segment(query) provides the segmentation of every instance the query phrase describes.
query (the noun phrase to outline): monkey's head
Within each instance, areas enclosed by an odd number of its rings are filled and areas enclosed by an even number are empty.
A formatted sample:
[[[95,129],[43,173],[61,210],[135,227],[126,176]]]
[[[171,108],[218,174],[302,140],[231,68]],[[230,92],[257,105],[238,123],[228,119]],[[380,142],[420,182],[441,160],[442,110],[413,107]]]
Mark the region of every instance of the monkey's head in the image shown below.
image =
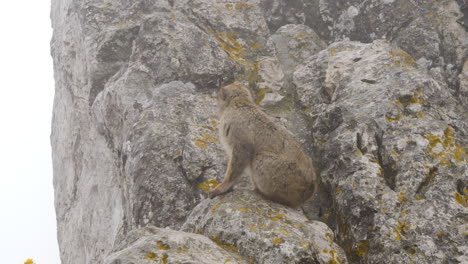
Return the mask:
[[[233,83],[225,86],[221,88],[218,92],[218,104],[221,110],[226,106],[234,99],[242,99],[250,101],[248,102],[253,102],[253,99],[250,90],[244,86],[239,82],[236,81]]]

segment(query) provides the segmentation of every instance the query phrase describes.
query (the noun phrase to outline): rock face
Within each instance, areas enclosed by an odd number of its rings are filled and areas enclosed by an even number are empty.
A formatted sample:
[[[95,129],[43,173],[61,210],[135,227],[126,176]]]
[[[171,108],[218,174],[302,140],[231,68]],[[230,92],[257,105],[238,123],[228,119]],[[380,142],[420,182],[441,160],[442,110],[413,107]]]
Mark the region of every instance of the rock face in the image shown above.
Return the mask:
[[[196,207],[188,218],[182,229],[186,231],[200,233],[212,238],[216,241],[221,240],[244,256],[247,256],[259,263],[347,263],[345,253],[334,241],[333,231],[320,221],[310,221],[302,214],[287,207],[264,200],[258,194],[254,194],[249,191],[240,192],[236,191],[227,194],[222,197],[211,200],[205,200]]]
[[[249,263],[240,256],[228,248],[220,246],[205,236],[166,229],[162,229],[153,227],[148,227],[130,232],[125,240],[122,244],[123,248],[116,247],[116,252],[107,257],[102,263],[113,264],[119,263],[123,264],[140,263],[144,264],[157,263],[201,263],[205,264],[228,263],[234,263],[245,264]]]
[[[408,54],[384,41],[375,41],[370,44],[351,42],[337,42],[311,58],[293,74],[300,102],[305,106],[311,106],[305,111],[313,118],[314,138],[321,157],[322,180],[333,192],[333,209],[337,215],[335,222],[340,244],[355,247],[345,248],[351,260],[376,263],[384,259],[397,263],[409,263],[416,261],[423,263],[455,262],[467,259],[466,250],[466,182],[468,173],[466,146],[467,113],[451,94],[446,84],[439,83],[429,77]]]
[[[464,14],[457,1],[343,1],[214,0],[100,1],[53,0],[51,16],[54,35],[51,44],[56,84],[51,140],[53,152],[54,181],[59,243],[62,263],[203,263],[348,263],[463,263],[468,261],[466,240],[468,232],[468,72],[468,37]],[[234,80],[242,81],[252,90],[258,104],[281,124],[287,127],[312,157],[320,170],[321,184],[320,193],[299,211],[266,201],[251,192],[238,190],[212,200],[205,199],[205,192],[222,180],[227,161],[218,141],[216,97],[217,88]]]

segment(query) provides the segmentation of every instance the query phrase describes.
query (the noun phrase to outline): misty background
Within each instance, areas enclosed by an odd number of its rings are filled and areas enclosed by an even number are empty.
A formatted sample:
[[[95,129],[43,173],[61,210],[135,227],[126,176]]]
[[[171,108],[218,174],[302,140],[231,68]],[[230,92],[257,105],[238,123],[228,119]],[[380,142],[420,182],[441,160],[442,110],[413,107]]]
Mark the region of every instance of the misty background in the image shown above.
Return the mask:
[[[1,170],[0,177],[0,263],[11,264],[23,264],[26,259],[32,258],[36,264],[60,264],[56,233],[56,223],[53,199],[51,149],[49,140],[51,123],[54,91],[53,68],[49,45],[52,35],[50,19],[50,0],[30,0],[28,1],[7,1],[3,3],[0,13],[0,30],[1,34],[0,49],[0,77],[1,83],[0,106],[0,166]]]

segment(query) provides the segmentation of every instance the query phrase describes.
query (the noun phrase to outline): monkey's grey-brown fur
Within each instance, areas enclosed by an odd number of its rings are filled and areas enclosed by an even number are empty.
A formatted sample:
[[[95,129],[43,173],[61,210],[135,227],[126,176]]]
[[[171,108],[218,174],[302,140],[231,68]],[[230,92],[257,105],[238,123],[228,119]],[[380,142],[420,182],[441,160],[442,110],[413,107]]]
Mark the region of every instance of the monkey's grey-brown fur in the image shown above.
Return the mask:
[[[223,182],[209,193],[210,198],[227,192],[234,184],[238,183],[243,173],[250,174],[250,178],[255,190],[268,199],[280,203],[294,207],[298,206],[313,195],[317,187],[316,175],[310,157],[306,155],[298,144],[285,128],[277,125],[263,112],[255,104],[249,90],[240,83],[236,82],[220,89],[218,97],[220,124],[220,136],[222,144],[229,157],[229,162]]]

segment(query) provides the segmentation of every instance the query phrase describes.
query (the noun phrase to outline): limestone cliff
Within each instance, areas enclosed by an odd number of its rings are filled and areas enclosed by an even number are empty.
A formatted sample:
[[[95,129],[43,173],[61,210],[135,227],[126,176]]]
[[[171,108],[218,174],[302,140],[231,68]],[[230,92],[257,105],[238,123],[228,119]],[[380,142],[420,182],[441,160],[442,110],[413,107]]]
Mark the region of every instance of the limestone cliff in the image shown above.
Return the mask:
[[[54,33],[51,44],[56,84],[51,140],[53,152],[55,198],[61,259],[63,264],[116,263],[468,263],[468,30],[465,23],[467,13],[461,0],[372,0],[366,1],[306,0],[162,0],[146,1],[52,0],[51,16]],[[242,81],[255,93],[256,101],[266,112],[291,131],[320,169],[321,191],[299,211],[268,201],[242,188],[211,200],[204,193],[222,180],[226,161],[217,136],[216,97],[217,88],[234,80]]]

